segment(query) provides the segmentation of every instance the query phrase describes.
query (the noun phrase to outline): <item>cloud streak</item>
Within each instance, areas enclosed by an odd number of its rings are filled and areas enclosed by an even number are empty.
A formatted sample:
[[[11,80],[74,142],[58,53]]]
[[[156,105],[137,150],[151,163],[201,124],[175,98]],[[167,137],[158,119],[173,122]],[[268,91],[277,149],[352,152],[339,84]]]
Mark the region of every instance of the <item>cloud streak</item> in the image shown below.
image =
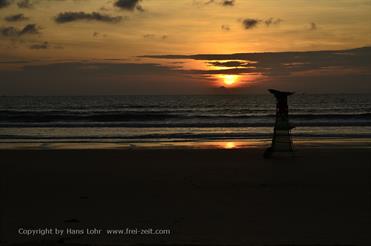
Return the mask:
[[[245,29],[247,30],[255,28],[261,21],[261,20],[251,18],[247,18],[243,20],[242,19],[242,24],[244,28]]]
[[[214,61],[212,62],[208,62],[208,64],[213,66],[220,67],[244,67],[249,66],[252,64],[248,62],[235,61],[231,61],[223,62],[218,61]]]
[[[80,11],[82,12],[64,12],[57,15],[54,20],[58,23],[61,24],[77,21],[83,21],[81,20],[88,21],[96,21],[110,23],[116,23],[121,21],[123,17],[119,16],[113,16],[102,14],[98,12],[96,12],[88,13]]]
[[[148,39],[153,39],[151,40],[157,39],[164,40],[168,38],[168,36],[166,35],[159,35],[153,34],[149,33],[151,34],[145,34],[144,33],[143,38]]]
[[[45,40],[45,42],[37,44],[34,44],[28,47],[31,49],[40,50],[44,49],[48,49],[49,47],[48,41],[47,43]]]
[[[116,0],[115,4],[113,5],[123,10],[132,11],[136,10],[140,11],[144,11],[143,7],[140,5],[140,1],[142,0]]]
[[[214,4],[218,4],[225,7],[230,7],[235,5],[235,0],[220,0],[218,1],[214,0],[210,0],[204,3],[205,5]]]
[[[279,18],[275,18],[271,17],[266,19],[246,18],[241,21],[241,22],[244,28],[244,29],[248,30],[256,28],[259,25],[263,23],[267,26],[265,27],[270,27],[272,26],[279,25],[283,20]]]
[[[269,27],[269,26],[276,25],[280,24],[283,20],[279,18],[277,19],[276,19],[272,17],[270,18],[269,18],[265,20],[264,21],[265,25]]]
[[[9,22],[14,22],[28,20],[29,18],[25,16],[23,15],[25,14],[16,14],[14,15],[10,15],[5,17],[4,19]]]
[[[222,3],[223,6],[234,6],[235,4],[235,0],[223,0]]]
[[[35,24],[29,24],[20,29],[12,26],[6,27],[1,27],[0,30],[0,34],[5,37],[18,37],[30,34],[40,34],[39,29],[40,31],[40,27],[39,27]]]

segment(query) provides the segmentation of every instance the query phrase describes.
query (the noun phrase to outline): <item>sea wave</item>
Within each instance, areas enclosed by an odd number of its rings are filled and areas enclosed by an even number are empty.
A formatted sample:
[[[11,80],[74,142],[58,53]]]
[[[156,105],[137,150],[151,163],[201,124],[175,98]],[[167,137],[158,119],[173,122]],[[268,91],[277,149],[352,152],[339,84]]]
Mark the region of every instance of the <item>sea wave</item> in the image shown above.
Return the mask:
[[[121,122],[106,122],[102,123],[96,122],[59,122],[29,123],[25,122],[5,123],[0,123],[0,128],[14,128],[18,127],[23,128],[41,128],[45,127],[66,128],[93,128],[97,127],[102,128],[114,128],[118,127],[125,128],[130,128],[134,127],[139,128],[189,128],[193,127],[202,128],[214,128],[218,127],[223,128],[246,127],[272,127],[274,123],[273,121],[271,122],[202,122],[179,123],[171,122],[151,122],[147,123],[143,122],[129,122],[125,123]],[[302,122],[292,121],[292,125],[299,127],[315,127],[319,126],[323,127],[340,126],[371,126],[371,121],[334,121]]]
[[[159,111],[155,112],[151,111],[127,111],[123,112],[119,111],[105,112],[101,111],[85,112],[61,111],[30,111],[8,110],[2,110],[0,113],[0,127],[79,127],[83,126],[88,127],[185,127],[229,127],[268,126],[273,124],[276,115],[269,113],[218,113],[190,112]],[[294,125],[301,126],[367,126],[371,125],[371,113],[367,112],[365,113],[331,113],[290,114],[290,119]]]
[[[112,121],[112,120],[116,121],[132,119],[143,119],[164,118],[239,118],[262,117],[275,117],[275,114],[269,113],[257,113],[256,111],[250,110],[244,112],[240,110],[234,111],[230,110],[218,113],[202,112],[202,110],[186,110],[180,111],[170,110],[152,111],[154,110],[144,111],[63,111],[55,110],[41,111],[37,110],[33,111],[25,110],[0,110],[0,121],[13,120],[32,120],[36,121],[51,120],[61,120],[59,119],[73,120],[88,119],[94,121]],[[371,119],[371,112],[353,113],[325,113],[321,112],[319,113],[296,113],[290,114],[291,118],[363,118]],[[265,112],[268,110],[261,110],[261,112]]]

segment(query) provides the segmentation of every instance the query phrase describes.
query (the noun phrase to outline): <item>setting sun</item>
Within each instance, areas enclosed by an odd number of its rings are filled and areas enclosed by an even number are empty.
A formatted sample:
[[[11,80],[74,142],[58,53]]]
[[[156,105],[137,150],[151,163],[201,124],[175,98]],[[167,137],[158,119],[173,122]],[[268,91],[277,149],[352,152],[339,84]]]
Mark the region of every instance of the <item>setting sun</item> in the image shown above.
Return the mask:
[[[229,86],[234,84],[238,81],[238,77],[240,76],[236,75],[222,75],[219,77],[223,80],[222,81],[225,85],[229,85]]]
[[[232,149],[236,148],[236,144],[233,142],[226,142],[223,147],[226,149]]]

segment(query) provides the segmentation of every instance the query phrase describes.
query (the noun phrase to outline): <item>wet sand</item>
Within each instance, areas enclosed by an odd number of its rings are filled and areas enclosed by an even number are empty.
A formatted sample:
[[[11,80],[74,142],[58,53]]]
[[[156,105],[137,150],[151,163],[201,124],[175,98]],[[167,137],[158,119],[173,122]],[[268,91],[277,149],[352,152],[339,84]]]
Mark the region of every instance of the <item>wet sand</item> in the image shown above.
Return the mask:
[[[189,149],[61,150],[0,150],[1,160],[0,168],[1,182],[1,243],[42,242],[64,242],[65,244],[86,243],[133,245],[143,244],[172,245],[371,245],[371,153],[370,149],[344,148],[309,148],[298,150],[295,157],[284,157],[267,160],[262,158],[263,148],[245,149]],[[19,228],[28,229],[48,228],[73,229],[101,229],[101,235],[28,236],[19,234]],[[106,229],[170,229],[170,235],[107,235]]]

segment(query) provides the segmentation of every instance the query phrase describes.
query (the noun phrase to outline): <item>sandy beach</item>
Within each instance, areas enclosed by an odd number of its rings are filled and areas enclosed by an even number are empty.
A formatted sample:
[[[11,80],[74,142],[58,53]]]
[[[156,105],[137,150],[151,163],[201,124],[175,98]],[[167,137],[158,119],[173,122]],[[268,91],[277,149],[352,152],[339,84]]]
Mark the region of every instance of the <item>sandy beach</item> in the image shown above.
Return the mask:
[[[245,149],[177,149],[73,150],[1,150],[1,240],[5,245],[36,242],[74,244],[85,243],[133,245],[331,245],[371,245],[371,212],[371,157],[369,149],[340,148],[316,149],[307,148],[298,150],[294,158],[286,157],[267,160],[262,158],[263,148]],[[41,229],[56,229],[64,230],[64,235],[46,234],[40,235]],[[106,230],[121,230],[133,232],[125,235],[108,235]],[[83,234],[73,235],[71,230],[81,229]],[[31,230],[34,235],[24,235]]]

